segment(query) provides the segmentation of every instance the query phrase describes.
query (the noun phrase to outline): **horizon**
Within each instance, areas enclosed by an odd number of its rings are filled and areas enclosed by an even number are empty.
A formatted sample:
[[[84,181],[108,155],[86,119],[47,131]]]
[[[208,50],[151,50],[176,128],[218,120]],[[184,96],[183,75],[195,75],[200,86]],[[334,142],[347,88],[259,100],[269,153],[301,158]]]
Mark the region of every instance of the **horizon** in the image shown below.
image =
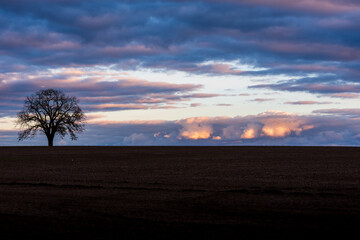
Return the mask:
[[[0,2],[0,86],[0,146],[35,146],[46,145],[47,139],[43,134],[22,142],[17,142],[17,134],[20,129],[14,126],[17,112],[22,109],[25,98],[39,90],[50,88],[62,90],[65,94],[77,97],[87,117],[86,131],[75,141],[57,136],[53,143],[58,146],[335,146],[360,146],[360,109],[357,105],[360,98],[360,25],[360,3],[349,0],[313,0],[297,2],[282,0],[243,0],[235,1],[205,0],[191,1],[161,0],[154,2],[140,0],[119,2],[115,1],[58,0],[54,1],[39,0],[33,1],[20,0],[15,2],[7,1]]]

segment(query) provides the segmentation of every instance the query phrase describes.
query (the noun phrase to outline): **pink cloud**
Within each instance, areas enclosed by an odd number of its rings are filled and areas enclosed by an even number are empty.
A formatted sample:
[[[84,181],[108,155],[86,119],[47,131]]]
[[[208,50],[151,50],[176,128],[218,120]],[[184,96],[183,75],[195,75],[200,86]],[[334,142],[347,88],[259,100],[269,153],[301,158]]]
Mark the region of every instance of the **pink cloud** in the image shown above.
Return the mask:
[[[258,6],[261,5],[265,6],[281,8],[290,9],[298,11],[303,11],[323,13],[335,13],[350,12],[355,11],[360,9],[360,5],[358,2],[345,0],[341,1],[342,0],[303,0],[299,1],[279,0],[220,0],[207,0],[209,1],[222,2],[241,3],[245,3]]]
[[[338,67],[332,66],[323,65],[313,64],[300,64],[296,65],[274,65],[274,67],[282,69],[303,70],[301,71],[328,71],[326,72],[338,71],[339,69]]]
[[[96,121],[91,121],[91,124],[102,125],[159,125],[167,123],[167,121],[161,120],[135,120],[125,121],[107,120],[94,120]]]
[[[264,102],[273,101],[275,99],[271,98],[257,98],[250,101],[259,102],[261,102],[259,103]]]
[[[135,109],[148,109],[151,107],[147,106],[134,104],[99,104],[95,105],[83,105],[84,108],[90,110],[105,110],[114,109],[118,110]]]
[[[153,48],[142,45],[129,45],[127,46],[117,47],[109,46],[102,48],[98,50],[98,54],[110,56],[122,56],[127,55],[125,56],[132,55],[140,55],[138,54],[144,55],[153,54],[158,52],[159,51]]]
[[[335,58],[339,60],[355,60],[360,58],[360,50],[356,48],[340,45],[332,44],[308,43],[286,42],[273,42],[270,41],[266,42],[254,42],[253,44],[263,47],[268,50],[277,52],[281,53],[298,54],[305,54],[312,55],[316,54]]]
[[[211,67],[212,71],[210,72],[213,72],[217,74],[239,74],[243,72],[240,70],[238,70],[234,69],[230,64],[214,63],[216,64],[212,64]]]
[[[339,109],[334,108],[332,109],[324,109],[314,110],[313,113],[322,114],[340,115],[348,116],[353,117],[360,117],[360,110],[359,108],[355,108]]]
[[[237,67],[232,64],[219,62],[215,62],[207,63],[209,62],[197,63],[187,63],[185,64],[183,63],[179,65],[178,63],[172,60],[171,61],[167,61],[160,64],[151,65],[151,67],[155,68],[164,69],[169,69],[181,71],[191,73],[197,74],[218,75],[238,75],[244,73],[244,71],[237,69]]]
[[[79,49],[81,47],[79,43],[78,42],[66,41],[63,41],[59,42],[42,46],[41,47],[42,49],[47,50],[55,50],[62,51]]]
[[[191,106],[189,107],[198,107],[202,105],[201,103],[193,103],[189,105]]]
[[[319,26],[322,27],[338,29],[344,29],[349,28],[347,29],[355,28],[359,25],[356,24],[356,22],[350,21],[346,19],[332,18],[327,18],[323,19],[320,19],[318,23]]]
[[[360,92],[359,85],[339,85],[333,86],[335,85],[317,84],[309,84],[304,86],[305,88],[313,91],[332,92]]]
[[[285,104],[300,105],[309,105],[324,104],[332,104],[332,102],[327,102],[311,101],[296,101],[292,102],[285,102]]]
[[[172,109],[180,106],[175,105],[181,102],[199,98],[210,98],[227,95],[212,93],[198,93],[193,91],[198,90],[204,86],[197,84],[180,84],[165,82],[157,82],[138,79],[125,74],[118,76],[112,72],[98,71],[85,68],[63,68],[54,70],[52,69],[32,72],[26,75],[18,73],[0,74],[0,100],[5,101],[4,106],[8,108],[12,106],[20,106],[27,95],[31,94],[40,89],[51,88],[61,89],[68,94],[75,95],[79,98],[84,109],[88,111],[114,111],[132,109]]]
[[[66,36],[58,33],[50,32],[45,34],[40,32],[34,31],[24,32],[20,33],[20,32],[7,31],[0,34],[0,43],[5,46],[9,48],[37,48],[43,50],[64,50],[62,51],[71,50],[75,50],[81,48],[80,43],[72,39],[70,39]]]
[[[316,92],[328,94],[341,94],[337,96],[347,96],[342,94],[344,93],[360,93],[360,85],[358,84],[353,84],[335,85],[321,84],[323,83],[313,84],[294,84],[288,83],[290,84],[284,83],[286,84],[263,84],[259,85],[249,86],[249,88],[267,88],[276,90],[289,91],[301,91]],[[354,95],[350,95],[348,96],[352,96]]]
[[[356,93],[334,93],[332,94],[326,94],[325,96],[336,98],[342,98],[347,99],[345,98],[353,99],[360,98],[360,95]]]
[[[108,46],[101,48],[97,49],[95,55],[99,55],[111,57],[125,57],[141,55],[150,55],[165,54],[165,53],[169,54],[173,54],[180,51],[177,46],[171,46],[168,48],[164,48],[152,46],[148,46],[143,44],[127,44],[129,45],[121,46]]]

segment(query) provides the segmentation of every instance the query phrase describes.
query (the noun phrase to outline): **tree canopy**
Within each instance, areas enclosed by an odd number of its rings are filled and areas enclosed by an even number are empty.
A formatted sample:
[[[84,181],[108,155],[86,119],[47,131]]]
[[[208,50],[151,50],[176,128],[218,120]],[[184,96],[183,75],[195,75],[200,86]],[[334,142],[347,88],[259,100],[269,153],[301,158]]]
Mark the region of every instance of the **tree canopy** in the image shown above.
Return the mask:
[[[20,141],[34,136],[39,131],[45,134],[48,140],[48,145],[53,147],[53,141],[55,136],[58,135],[62,138],[68,134],[70,135],[71,140],[77,140],[77,133],[82,133],[85,129],[84,121],[85,119],[85,115],[82,110],[78,105],[79,101],[75,96],[67,96],[62,91],[53,89],[44,89],[46,90],[41,90],[30,96],[26,97],[24,104],[23,110],[17,114],[17,123],[23,130],[19,132],[18,139]]]

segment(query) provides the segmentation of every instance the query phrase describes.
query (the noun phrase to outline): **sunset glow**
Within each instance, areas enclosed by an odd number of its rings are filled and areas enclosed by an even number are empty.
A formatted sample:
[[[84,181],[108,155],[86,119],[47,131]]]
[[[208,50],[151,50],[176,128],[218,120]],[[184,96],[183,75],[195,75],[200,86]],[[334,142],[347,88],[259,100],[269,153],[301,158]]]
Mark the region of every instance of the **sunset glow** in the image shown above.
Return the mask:
[[[17,142],[17,132],[21,129],[15,125],[16,115],[22,108],[24,99],[38,90],[50,88],[59,89],[70,95],[77,97],[87,117],[86,131],[80,135],[78,142],[72,142],[67,138],[55,140],[55,144],[74,145],[360,145],[360,109],[358,104],[360,97],[360,26],[360,2],[348,0],[308,0],[302,1],[268,0],[226,0],[174,1],[170,0],[150,1],[137,0],[133,1],[45,1],[0,1],[0,78],[0,145],[43,145],[46,140],[43,136],[37,136],[31,141]]]

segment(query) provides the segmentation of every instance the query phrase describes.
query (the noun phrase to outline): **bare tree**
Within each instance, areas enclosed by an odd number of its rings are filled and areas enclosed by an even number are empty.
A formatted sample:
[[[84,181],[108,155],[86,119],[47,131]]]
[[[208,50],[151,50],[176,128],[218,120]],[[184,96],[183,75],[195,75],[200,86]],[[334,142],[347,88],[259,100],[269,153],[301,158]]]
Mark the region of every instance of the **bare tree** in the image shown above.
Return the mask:
[[[39,131],[44,133],[48,140],[48,146],[53,146],[53,141],[55,136],[58,135],[63,138],[65,135],[70,134],[71,140],[77,140],[76,133],[80,133],[84,131],[85,127],[84,124],[85,116],[78,104],[78,99],[73,96],[66,96],[61,90],[47,89],[38,91],[33,95],[25,99],[23,110],[18,113],[17,118],[17,124],[25,130],[19,132],[18,139],[20,141],[34,136]]]

